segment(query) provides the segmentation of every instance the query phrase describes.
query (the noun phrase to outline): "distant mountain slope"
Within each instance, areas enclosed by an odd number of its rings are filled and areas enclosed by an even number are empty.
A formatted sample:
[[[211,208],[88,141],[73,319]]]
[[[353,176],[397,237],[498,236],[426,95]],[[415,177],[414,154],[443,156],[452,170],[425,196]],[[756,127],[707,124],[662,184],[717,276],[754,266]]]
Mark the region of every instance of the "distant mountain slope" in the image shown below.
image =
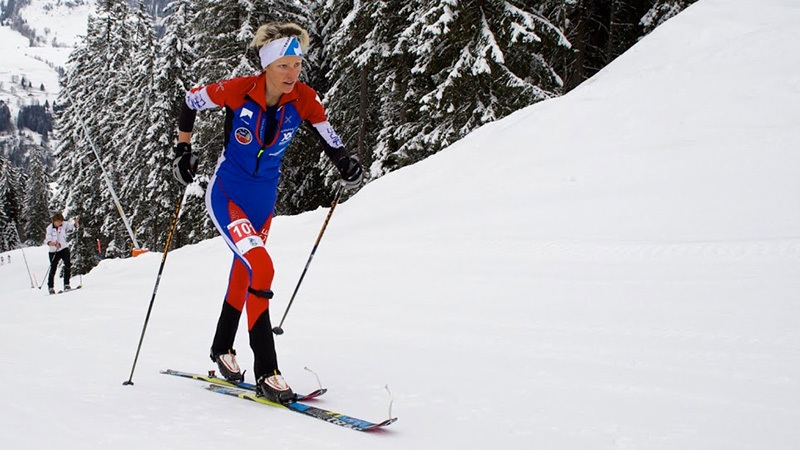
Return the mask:
[[[72,0],[65,2],[58,0],[32,0],[29,4],[21,8],[18,12],[18,17],[23,20],[35,33],[35,39],[36,45],[74,47],[79,35],[85,34],[88,16],[96,9],[96,0]]]
[[[29,47],[29,40],[7,26],[1,26],[0,31],[0,39],[4,43],[0,48],[0,100],[4,101],[12,111],[12,117],[16,120],[16,114],[20,107],[31,104],[43,104],[47,101],[52,102],[58,96],[58,68],[63,66],[67,59],[71,48],[63,47]]]
[[[60,71],[65,64],[73,47],[76,43],[79,35],[85,33],[88,16],[95,8],[95,0],[72,0],[67,2],[48,0],[33,0],[26,3],[8,1],[2,15],[5,19],[0,29],[0,38],[4,44],[0,47],[0,100],[8,104],[14,122],[20,108],[27,105],[51,103],[56,99],[59,91],[58,80]]]

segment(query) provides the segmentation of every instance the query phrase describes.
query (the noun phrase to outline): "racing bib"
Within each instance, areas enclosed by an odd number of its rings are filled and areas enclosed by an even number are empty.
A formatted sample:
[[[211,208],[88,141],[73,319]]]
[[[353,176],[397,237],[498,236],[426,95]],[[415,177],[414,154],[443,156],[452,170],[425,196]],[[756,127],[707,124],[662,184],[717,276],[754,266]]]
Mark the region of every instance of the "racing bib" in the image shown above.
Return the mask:
[[[239,219],[227,225],[228,233],[241,254],[244,254],[256,247],[264,247],[264,242],[262,239],[254,229],[250,221],[243,218],[244,219]]]

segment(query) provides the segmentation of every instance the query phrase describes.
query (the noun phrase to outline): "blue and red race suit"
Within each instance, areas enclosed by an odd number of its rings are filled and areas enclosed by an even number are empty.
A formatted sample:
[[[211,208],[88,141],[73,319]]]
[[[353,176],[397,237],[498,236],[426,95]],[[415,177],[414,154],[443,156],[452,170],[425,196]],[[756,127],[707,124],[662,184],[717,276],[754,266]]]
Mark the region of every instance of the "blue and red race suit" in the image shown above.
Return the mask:
[[[315,91],[301,82],[296,83],[291,93],[283,94],[276,106],[266,106],[266,76],[263,71],[260,75],[230,79],[196,88],[188,92],[179,125],[181,131],[191,132],[195,111],[224,107],[226,111],[224,148],[206,192],[206,203],[211,219],[235,255],[230,275],[225,301],[239,311],[247,307],[248,329],[252,329],[254,324],[269,306],[269,299],[252,295],[247,287],[257,291],[270,291],[275,268],[265,246],[276,200],[282,159],[289,145],[302,123],[309,122],[321,138],[325,152],[334,163],[347,155],[341,140],[328,122],[324,109]]]

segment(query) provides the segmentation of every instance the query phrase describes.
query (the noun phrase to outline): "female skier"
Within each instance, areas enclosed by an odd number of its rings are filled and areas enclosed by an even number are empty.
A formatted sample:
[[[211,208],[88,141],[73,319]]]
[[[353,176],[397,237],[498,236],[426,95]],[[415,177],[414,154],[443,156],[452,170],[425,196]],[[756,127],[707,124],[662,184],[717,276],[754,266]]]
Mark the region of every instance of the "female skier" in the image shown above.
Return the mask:
[[[209,355],[218,366],[222,375],[229,380],[243,380],[243,374],[236,361],[233,344],[242,310],[246,308],[250,346],[253,351],[257,395],[279,402],[293,401],[294,394],[281,375],[278,365],[268,308],[273,294],[271,287],[274,275],[273,263],[265,247],[277,194],[282,158],[300,125],[307,121],[320,137],[324,151],[340,172],[346,188],[356,187],[362,182],[362,168],[359,162],[348,154],[342,142],[327,120],[326,114],[315,91],[298,80],[309,39],[307,31],[294,23],[272,23],[260,26],[251,44],[258,52],[263,70],[258,75],[229,79],[190,90],[186,96],[179,119],[179,133],[173,165],[175,177],[185,185],[193,181],[197,166],[197,153],[191,149],[190,140],[197,111],[213,108],[225,108],[224,147],[206,192],[206,205],[211,219],[234,254],[227,290]]]
[[[54,281],[59,260],[64,262],[64,275],[63,284],[64,291],[71,290],[70,284],[71,262],[69,244],[66,239],[66,234],[74,231],[78,226],[78,217],[70,221],[65,221],[63,216],[60,212],[53,215],[51,224],[47,226],[45,236],[45,242],[48,246],[48,255],[50,263],[48,279],[48,288],[50,294],[55,294]]]

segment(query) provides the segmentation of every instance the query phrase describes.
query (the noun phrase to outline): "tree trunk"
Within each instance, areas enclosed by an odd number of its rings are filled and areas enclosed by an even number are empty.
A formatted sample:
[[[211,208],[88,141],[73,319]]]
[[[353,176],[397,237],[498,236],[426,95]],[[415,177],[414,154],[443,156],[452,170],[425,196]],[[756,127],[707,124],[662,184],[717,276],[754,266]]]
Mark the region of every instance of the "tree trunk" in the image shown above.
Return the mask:
[[[577,8],[577,16],[575,32],[575,36],[573,42],[575,53],[575,60],[566,82],[566,90],[569,91],[576,87],[584,80],[586,57],[587,19],[587,9],[583,1],[579,1]]]
[[[358,156],[360,161],[367,162],[366,135],[367,137],[369,102],[369,85],[368,81],[369,70],[366,66],[361,69],[360,80],[359,107],[359,127],[356,153]]]

